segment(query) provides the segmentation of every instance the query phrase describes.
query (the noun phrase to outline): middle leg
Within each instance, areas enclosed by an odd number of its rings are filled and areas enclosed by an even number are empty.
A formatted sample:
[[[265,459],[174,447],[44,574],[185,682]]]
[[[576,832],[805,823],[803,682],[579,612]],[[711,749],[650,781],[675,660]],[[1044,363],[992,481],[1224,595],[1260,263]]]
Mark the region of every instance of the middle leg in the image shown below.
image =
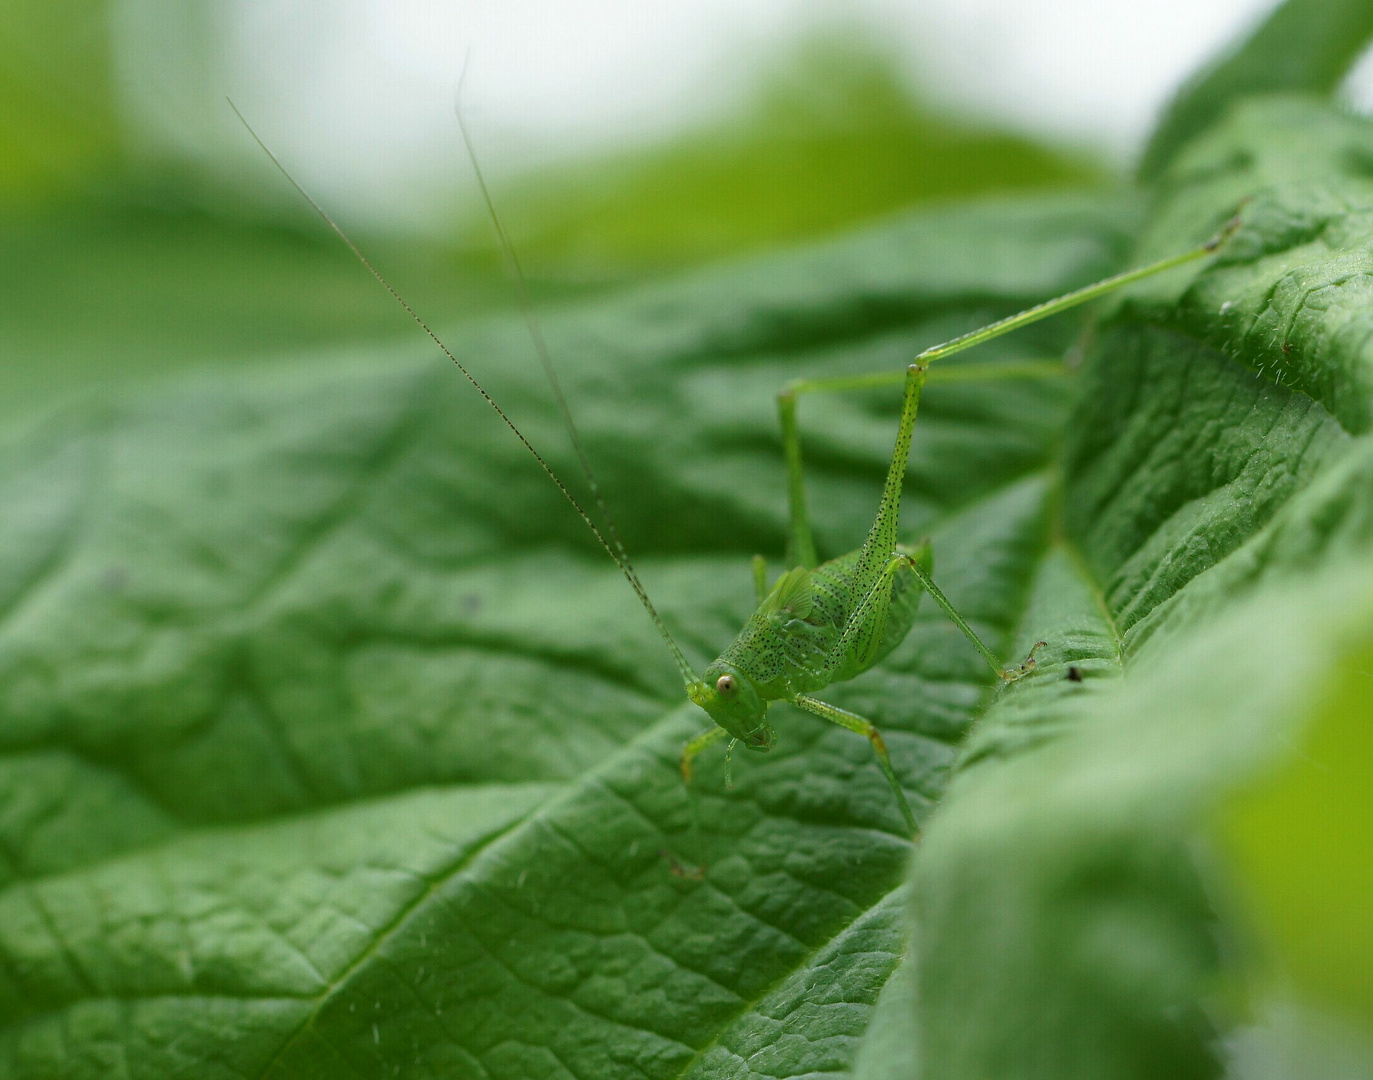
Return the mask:
[[[792,700],[795,705],[840,726],[865,736],[872,745],[880,766],[894,794],[912,836],[916,836],[919,830],[912,811],[894,771],[885,742],[877,728],[869,721],[859,715],[822,701],[803,695],[799,695]]]
[[[903,368],[883,372],[797,380],[788,384],[776,397],[788,477],[789,531],[788,566],[816,567],[819,561],[809,520],[805,494],[804,475],[797,410],[799,397],[806,394],[855,392],[903,384],[907,378],[907,369]],[[1033,378],[1062,373],[1064,369],[1062,362],[1051,360],[977,364],[933,371],[926,377],[929,383],[979,382],[1020,378]]]

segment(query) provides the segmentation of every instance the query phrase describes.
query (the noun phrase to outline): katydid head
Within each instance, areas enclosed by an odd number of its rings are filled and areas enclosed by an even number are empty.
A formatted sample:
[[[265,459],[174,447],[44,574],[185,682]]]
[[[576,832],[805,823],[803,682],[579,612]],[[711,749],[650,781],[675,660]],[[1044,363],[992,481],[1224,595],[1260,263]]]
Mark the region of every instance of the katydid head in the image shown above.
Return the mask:
[[[718,726],[752,750],[765,752],[771,749],[775,741],[775,732],[766,720],[767,703],[749,678],[728,663],[717,660],[706,669],[703,680],[688,684],[687,692],[691,700],[705,711]]]

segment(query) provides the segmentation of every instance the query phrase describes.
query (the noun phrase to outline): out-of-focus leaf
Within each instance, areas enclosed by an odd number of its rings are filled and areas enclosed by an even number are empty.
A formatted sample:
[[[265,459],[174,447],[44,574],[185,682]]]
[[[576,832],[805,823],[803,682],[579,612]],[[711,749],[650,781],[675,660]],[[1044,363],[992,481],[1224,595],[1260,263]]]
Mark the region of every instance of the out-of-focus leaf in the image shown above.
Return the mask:
[[[554,275],[605,277],[662,268],[795,241],[931,199],[965,198],[983,192],[1102,184],[1108,176],[1100,165],[1001,131],[939,114],[921,103],[902,79],[896,59],[873,42],[838,31],[808,40],[764,69],[753,96],[713,123],[674,137],[662,144],[531,176],[503,196],[521,257]],[[485,237],[485,221],[476,224],[476,234]]]
[[[402,311],[378,303],[377,288],[331,234],[290,231],[183,208],[104,206],[0,222],[0,261],[13,270],[0,294],[0,420],[12,420],[73,396],[112,391],[152,375],[213,362],[232,366],[292,364],[294,350],[327,344],[393,340],[413,328]],[[359,238],[417,307],[445,320],[514,305],[509,283],[483,263],[460,259],[436,246]],[[535,285],[540,295],[566,294],[569,289]]]
[[[89,191],[116,172],[123,160],[124,139],[112,86],[107,6],[104,0],[7,0],[0,8],[0,210],[36,204]]]
[[[1373,786],[1369,782],[1369,766],[1373,759],[1373,647],[1366,641],[1342,650],[1330,650],[1306,689],[1313,710],[1298,752],[1279,772],[1237,796],[1224,813],[1224,828],[1238,861],[1241,886],[1278,968],[1315,1002],[1373,1028],[1373,928],[1366,914],[1373,909]],[[1373,630],[1372,609],[1365,623]]]
[[[1209,899],[1203,881],[1233,869],[1209,849],[1207,823],[1224,797],[1293,749],[1294,739],[1350,647],[1373,630],[1373,585],[1364,566],[1345,566],[1321,579],[1266,589],[1212,629],[1144,647],[1125,680],[1060,707],[1059,717],[1074,733],[995,767],[975,769],[955,783],[947,811],[922,846],[918,875],[922,896],[924,1050],[934,1077],[980,1075],[1134,1077],[1216,1075],[1214,1021],[1230,1019],[1218,998],[1226,979],[1238,984],[1251,975],[1233,941],[1247,932],[1246,922],[1224,901],[1219,906],[1227,921],[1217,925],[1214,902],[1231,899],[1233,884],[1217,881]],[[1366,900],[1355,887],[1322,892],[1321,878],[1284,879],[1283,894],[1299,887],[1308,942],[1323,912],[1334,917],[1327,930],[1349,945],[1350,959],[1323,975],[1324,989],[1367,994],[1367,966],[1357,966]],[[1324,849],[1341,842],[1340,862],[1365,867],[1371,851],[1366,833],[1312,832],[1290,823],[1254,844],[1247,871],[1266,884],[1295,858],[1282,841]],[[957,990],[965,1009],[995,1011],[998,1019],[959,1017]],[[1322,1028],[1306,1022],[1313,1052]]]
[[[1218,119],[1226,109],[1252,95],[1304,92],[1326,96],[1337,87],[1373,33],[1373,4],[1367,0],[1285,0],[1243,43],[1193,76],[1176,94],[1151,138],[1138,167],[1141,180],[1153,181],[1166,169],[1178,151]]]

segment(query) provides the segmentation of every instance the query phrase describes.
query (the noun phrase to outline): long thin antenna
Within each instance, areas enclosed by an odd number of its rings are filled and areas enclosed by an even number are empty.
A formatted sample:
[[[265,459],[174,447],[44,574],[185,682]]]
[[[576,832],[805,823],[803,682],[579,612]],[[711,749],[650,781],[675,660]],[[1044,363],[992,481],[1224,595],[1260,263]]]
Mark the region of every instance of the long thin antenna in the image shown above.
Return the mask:
[[[593,500],[605,526],[606,533],[622,571],[641,595],[646,594],[624,545],[587,454],[554,366],[547,342],[535,314],[523,268],[491,195],[461,108],[462,87],[467,70],[465,65],[454,101],[455,115],[464,145],[484,204],[498,241],[502,255],[512,273],[519,307],[526,322],[535,351],[550,387]]]
[[[515,436],[571,505],[628,581],[671,653],[688,688],[700,681],[671,635],[627,559],[622,555],[623,547],[617,536],[614,546],[547,462],[482,385],[318,202],[303,187],[270,149],[248,122],[231,98],[226,98],[230,107],[253,139],[286,179],[380,284],[455,366]],[[545,359],[545,371],[553,384],[560,408],[571,430],[578,455],[590,479],[590,469],[582,450],[560,389],[551,368],[551,362]],[[599,490],[591,478],[599,509],[606,512]],[[528,302],[521,284],[521,303],[524,308]],[[540,345],[540,356],[546,358],[546,349]],[[536,341],[543,341],[536,333]]]

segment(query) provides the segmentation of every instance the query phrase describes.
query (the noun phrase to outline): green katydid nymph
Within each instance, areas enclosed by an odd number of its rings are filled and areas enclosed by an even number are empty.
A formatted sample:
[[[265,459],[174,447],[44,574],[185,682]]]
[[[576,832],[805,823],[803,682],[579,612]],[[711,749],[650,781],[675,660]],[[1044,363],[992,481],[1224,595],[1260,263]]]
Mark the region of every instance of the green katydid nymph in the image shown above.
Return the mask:
[[[519,265],[491,200],[464,126],[462,130],[485,203],[504,253],[515,270],[519,296],[541,361],[603,524],[599,526],[510,417],[333,220],[295,180],[249,127],[262,149],[311,206],[483,397],[577,512],[628,581],[677,664],[687,697],[707,714],[715,726],[687,742],[681,761],[682,776],[689,783],[697,754],[722,739],[760,753],[772,750],[777,737],[767,715],[772,704],[788,703],[868,738],[911,835],[919,830],[879,730],[866,718],[813,697],[813,693],[863,674],[900,644],[910,631],[922,596],[928,594],[980,653],[999,680],[1014,681],[1034,670],[1034,648],[1020,664],[1005,667],[943,594],[932,578],[933,553],[927,541],[910,547],[898,543],[900,501],[920,398],[933,362],[1094,299],[1126,285],[1214,253],[1238,226],[1236,219],[1198,248],[1103,280],[923,351],[904,371],[799,381],[783,389],[778,398],[790,504],[789,567],[770,585],[762,558],[754,558],[754,578],[757,606],[736,639],[698,676],[657,612],[619,539],[530,309]],[[826,562],[819,562],[807,514],[796,409],[799,396],[816,392],[844,392],[892,384],[905,388],[895,443],[877,510],[862,547]],[[983,368],[972,377],[988,377]]]
[[[1196,249],[1105,279],[924,351],[902,372],[797,381],[779,394],[778,405],[788,471],[792,535],[789,553],[794,564],[768,590],[763,565],[754,561],[759,606],[735,641],[693,682],[685,672],[688,697],[706,711],[716,726],[687,743],[681,769],[689,782],[695,755],[726,736],[752,750],[768,751],[776,740],[766,712],[772,702],[787,702],[868,738],[912,835],[918,829],[879,730],[865,718],[812,697],[811,693],[862,674],[893,650],[910,632],[921,596],[927,593],[979,652],[999,679],[1012,682],[1033,670],[1038,642],[1020,665],[1005,668],[935,584],[931,576],[933,554],[927,541],[910,548],[897,543],[900,499],[919,402],[933,361],[972,347],[1137,281],[1212,254],[1239,224],[1232,219],[1218,235]],[[893,454],[876,514],[862,548],[823,563],[817,559],[805,504],[796,404],[801,393],[855,391],[898,381],[904,384],[904,396]],[[984,369],[969,369],[973,377],[987,377]]]

